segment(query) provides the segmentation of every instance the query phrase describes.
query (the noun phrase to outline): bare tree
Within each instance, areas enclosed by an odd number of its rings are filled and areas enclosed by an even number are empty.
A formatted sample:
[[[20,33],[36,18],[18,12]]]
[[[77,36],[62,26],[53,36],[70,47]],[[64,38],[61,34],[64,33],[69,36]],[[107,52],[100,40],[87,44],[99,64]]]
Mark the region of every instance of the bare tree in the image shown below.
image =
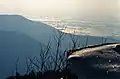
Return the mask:
[[[29,69],[34,69],[33,65],[36,67],[37,71],[43,72],[46,71],[50,70],[57,71],[57,70],[61,71],[66,65],[66,57],[67,59],[66,54],[67,49],[63,50],[62,51],[61,45],[62,47],[62,42],[64,38],[65,34],[63,32],[57,31],[53,31],[56,33],[54,33],[55,35],[53,37],[53,41],[50,40],[52,39],[49,40],[46,46],[47,47],[43,47],[40,43],[40,53],[38,58],[37,56],[33,58],[28,58],[30,62],[29,65],[27,61],[27,74],[29,70],[30,72],[31,70]]]
[[[102,36],[101,38],[102,40],[102,44],[107,42],[107,38],[106,38]]]
[[[67,56],[66,51],[67,53],[68,48],[64,49],[63,51],[62,46],[64,39],[65,35],[66,37],[65,33],[61,32],[58,30],[56,31],[54,31],[53,39],[50,39],[46,45],[46,47],[43,47],[40,43],[40,52],[39,57],[36,57],[32,59],[29,58],[30,62],[30,63],[27,67],[29,71],[29,67],[30,65],[33,69],[32,65],[34,65],[37,69],[37,70],[42,72],[50,70],[57,71],[61,71],[65,68],[67,67]],[[71,42],[72,42],[72,47],[73,45],[72,49],[76,48],[80,46],[80,40],[79,42],[80,37],[70,34],[69,34]],[[88,37],[86,37],[86,41],[85,45],[87,45],[88,41]]]

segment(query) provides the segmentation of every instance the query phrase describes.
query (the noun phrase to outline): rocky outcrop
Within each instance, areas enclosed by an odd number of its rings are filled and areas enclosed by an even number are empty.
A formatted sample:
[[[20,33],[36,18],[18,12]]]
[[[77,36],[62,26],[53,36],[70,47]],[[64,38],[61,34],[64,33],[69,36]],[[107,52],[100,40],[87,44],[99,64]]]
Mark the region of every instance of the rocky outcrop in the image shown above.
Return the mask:
[[[86,48],[75,49],[71,51],[69,51],[70,55],[69,54],[68,60],[70,63],[71,72],[75,74],[80,78],[78,79],[120,79],[120,43],[105,43],[107,44],[103,44],[91,46],[85,47]]]

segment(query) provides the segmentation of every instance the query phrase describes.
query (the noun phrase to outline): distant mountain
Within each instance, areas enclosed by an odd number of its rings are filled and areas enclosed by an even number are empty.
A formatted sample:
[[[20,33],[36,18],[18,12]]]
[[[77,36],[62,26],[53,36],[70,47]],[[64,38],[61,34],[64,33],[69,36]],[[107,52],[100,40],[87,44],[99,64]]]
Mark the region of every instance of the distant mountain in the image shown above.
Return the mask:
[[[54,28],[46,24],[40,22],[28,20],[28,19],[22,16],[18,15],[0,15],[0,28],[1,30],[14,31],[21,32],[35,39],[40,41],[44,40],[44,41],[50,38],[48,37],[54,33],[53,30],[56,30]]]
[[[70,34],[66,34],[57,30],[54,28],[48,25],[41,22],[35,21],[30,20],[25,18],[25,17],[17,15],[0,15],[0,64],[1,62],[0,69],[0,75],[1,79],[4,77],[9,76],[7,75],[12,75],[12,70],[15,70],[15,67],[16,61],[18,57],[20,58],[19,62],[19,71],[22,72],[25,70],[25,59],[26,57],[39,55],[40,51],[40,48],[39,43],[43,45],[41,46],[45,46],[50,39],[51,39],[52,43],[51,49],[53,52],[56,46],[55,42],[56,42],[54,38],[53,37],[55,34],[60,35],[57,32],[65,34],[63,41],[62,39],[62,44],[61,49],[63,50],[67,48],[67,49],[72,47],[73,45],[71,39]],[[78,36],[79,38],[77,42],[78,43],[80,43],[82,45],[86,43],[86,39],[88,44],[88,45],[93,44],[98,44],[102,42],[102,38],[98,36],[99,37],[91,36],[86,36],[88,37],[81,35],[72,35],[76,40]],[[107,42],[115,42],[120,40],[112,39],[111,37],[107,38],[106,36]]]
[[[18,67],[19,67],[18,71],[23,72],[25,71],[26,57],[29,57],[38,56],[40,52],[40,49],[39,44],[41,44],[37,41],[28,36],[24,35],[24,34],[13,31],[9,32],[11,31],[0,31],[0,64],[1,62],[0,67],[0,78],[3,79],[3,77],[5,77],[9,75],[12,75],[12,71],[16,70],[15,69],[15,66],[17,65],[15,65],[18,58],[19,58],[19,60]],[[45,45],[41,43],[44,47]]]
[[[34,39],[44,43],[49,42],[47,41],[51,38],[49,37],[53,37],[54,34],[55,36],[55,33],[56,29],[52,27],[51,26],[38,21],[33,21],[26,18],[22,16],[18,15],[0,15],[0,30],[14,31],[21,32],[33,38]],[[99,37],[98,35],[98,37],[96,36],[87,36],[94,39],[100,38]],[[86,40],[84,38],[86,36],[82,35],[77,35],[82,37],[81,38],[81,39],[83,38],[84,40],[82,41]],[[68,37],[64,37],[68,40],[70,40],[70,38]],[[108,38],[108,40],[110,39],[112,38]],[[93,41],[95,42],[98,40]],[[113,38],[112,40],[114,40]]]

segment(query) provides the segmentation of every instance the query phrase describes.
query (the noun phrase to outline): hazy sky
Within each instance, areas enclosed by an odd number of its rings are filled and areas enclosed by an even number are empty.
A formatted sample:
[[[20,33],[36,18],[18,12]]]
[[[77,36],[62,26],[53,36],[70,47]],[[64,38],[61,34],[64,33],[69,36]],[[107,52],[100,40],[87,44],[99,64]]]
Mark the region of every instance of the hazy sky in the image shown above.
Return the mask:
[[[72,15],[77,16],[80,14],[97,14],[110,15],[116,13],[120,12],[119,11],[120,5],[120,0],[0,0],[0,13],[14,13],[26,15],[31,16],[37,16],[35,17],[43,16],[47,16],[45,15],[52,16],[65,16],[69,15],[74,16]]]

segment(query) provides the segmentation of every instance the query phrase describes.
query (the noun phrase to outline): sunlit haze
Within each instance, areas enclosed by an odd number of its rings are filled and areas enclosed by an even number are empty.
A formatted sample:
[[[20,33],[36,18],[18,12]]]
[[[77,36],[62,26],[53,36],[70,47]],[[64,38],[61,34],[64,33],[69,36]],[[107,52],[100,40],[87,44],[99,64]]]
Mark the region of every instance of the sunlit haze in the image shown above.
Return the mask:
[[[77,16],[81,14],[83,14],[87,15],[94,14],[107,15],[116,14],[114,13],[119,14],[120,2],[120,0],[0,0],[0,13],[10,13],[26,15],[32,17],[49,16]]]

